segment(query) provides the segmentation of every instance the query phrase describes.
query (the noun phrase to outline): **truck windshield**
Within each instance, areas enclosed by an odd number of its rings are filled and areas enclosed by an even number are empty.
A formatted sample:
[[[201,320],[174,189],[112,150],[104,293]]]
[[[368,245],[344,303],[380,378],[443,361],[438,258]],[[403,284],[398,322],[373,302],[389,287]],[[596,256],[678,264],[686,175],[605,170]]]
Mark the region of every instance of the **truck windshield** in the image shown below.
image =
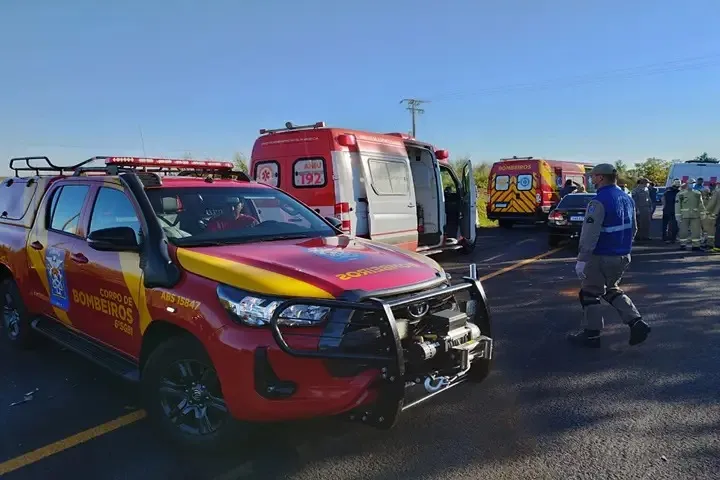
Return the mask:
[[[248,243],[289,239],[311,238],[321,236],[334,236],[339,234],[314,212],[283,192],[264,188],[241,187],[169,188],[147,188],[148,197],[169,241],[178,246],[200,246]]]

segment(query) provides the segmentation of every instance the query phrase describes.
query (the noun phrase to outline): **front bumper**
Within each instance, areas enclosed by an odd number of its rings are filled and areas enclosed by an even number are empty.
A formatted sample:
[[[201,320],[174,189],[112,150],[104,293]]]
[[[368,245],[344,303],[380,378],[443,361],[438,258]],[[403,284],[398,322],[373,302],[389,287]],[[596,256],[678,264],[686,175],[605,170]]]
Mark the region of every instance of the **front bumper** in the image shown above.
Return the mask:
[[[314,413],[319,414],[349,413],[351,417],[369,424],[387,428],[394,425],[400,413],[474,377],[472,370],[486,368],[493,356],[493,341],[490,331],[490,313],[484,289],[471,268],[471,275],[454,285],[444,285],[425,291],[383,297],[359,294],[354,299],[322,300],[310,298],[296,298],[288,300],[278,306],[270,322],[272,335],[279,349],[286,354],[297,359],[299,368],[303,359],[319,361],[335,378],[344,376],[348,379],[363,379],[355,393],[355,401],[347,404],[345,411],[338,412],[336,406],[328,406],[328,411]],[[292,337],[309,335],[302,329],[285,328],[278,325],[280,313],[292,305],[316,305],[329,307],[339,315],[330,317],[327,325],[314,342]],[[429,338],[408,337],[406,320],[399,316],[418,306],[427,305],[428,310],[433,305],[448,298],[458,308],[428,311],[429,320],[442,325],[447,317],[447,325],[441,335],[428,335]],[[288,385],[287,395],[282,402],[293,403],[292,389],[303,387]],[[358,331],[362,334],[371,333],[372,342],[356,341]],[[277,379],[276,385],[282,385],[281,380]]]

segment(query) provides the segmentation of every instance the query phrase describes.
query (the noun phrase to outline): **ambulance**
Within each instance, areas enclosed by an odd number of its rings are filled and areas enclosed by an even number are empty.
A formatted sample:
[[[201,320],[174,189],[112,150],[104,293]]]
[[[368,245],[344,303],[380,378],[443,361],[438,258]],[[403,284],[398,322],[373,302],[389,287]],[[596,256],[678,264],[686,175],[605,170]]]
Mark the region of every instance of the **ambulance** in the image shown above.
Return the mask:
[[[546,222],[550,210],[560,201],[559,192],[568,179],[583,186],[587,192],[593,192],[594,188],[589,175],[593,165],[583,163],[540,159],[531,157],[519,157],[513,156],[494,163],[490,170],[488,188],[487,217],[491,220],[498,220],[501,227],[510,228],[516,223],[529,223]]]
[[[720,164],[716,161],[704,161],[704,162],[693,160],[688,161],[673,163],[670,168],[665,187],[671,186],[674,179],[679,179],[684,183],[691,179],[697,180],[702,177],[704,186],[708,187],[712,184],[716,184],[720,174]]]
[[[436,150],[433,146],[402,133],[377,133],[326,126],[324,122],[300,126],[288,122],[283,129],[261,129],[252,151],[249,175],[257,181],[283,190],[332,221],[346,234],[378,241],[427,255],[454,249],[469,254],[476,245],[477,194],[471,161],[466,161],[459,176],[451,166],[447,150]]]

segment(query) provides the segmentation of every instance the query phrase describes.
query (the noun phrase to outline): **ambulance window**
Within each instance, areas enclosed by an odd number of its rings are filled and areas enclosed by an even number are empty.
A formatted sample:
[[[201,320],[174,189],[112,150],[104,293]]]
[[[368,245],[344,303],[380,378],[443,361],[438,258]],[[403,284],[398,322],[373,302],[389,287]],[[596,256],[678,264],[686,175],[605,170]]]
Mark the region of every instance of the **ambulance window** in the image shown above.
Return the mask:
[[[278,187],[280,182],[280,173],[279,164],[274,161],[263,161],[255,164],[253,176],[258,183],[261,183],[275,187]]]
[[[509,176],[507,175],[498,175],[496,176],[495,185],[495,190],[500,191],[505,191],[509,189]]]
[[[405,163],[400,162],[375,159],[369,159],[368,162],[371,179],[371,186],[377,195],[404,195],[408,193],[409,179],[408,169]]]
[[[297,188],[305,188],[322,187],[327,184],[326,174],[325,161],[322,157],[314,157],[310,158],[301,158],[295,161],[293,165],[293,186]]]
[[[527,191],[532,189],[533,181],[532,174],[521,174],[517,176],[517,183],[519,191]]]

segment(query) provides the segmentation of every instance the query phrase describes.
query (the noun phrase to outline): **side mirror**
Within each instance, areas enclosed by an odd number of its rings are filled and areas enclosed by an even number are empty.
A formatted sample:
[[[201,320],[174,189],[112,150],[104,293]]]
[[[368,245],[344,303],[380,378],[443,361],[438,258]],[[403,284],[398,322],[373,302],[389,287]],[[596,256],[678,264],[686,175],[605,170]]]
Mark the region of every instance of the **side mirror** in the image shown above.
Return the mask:
[[[135,231],[129,227],[114,227],[94,231],[88,237],[87,241],[89,246],[94,249],[100,251],[123,252],[129,251],[136,252],[140,250]]]
[[[328,216],[329,217],[324,217],[333,227],[341,231],[342,231],[342,222],[338,219],[336,217]]]

